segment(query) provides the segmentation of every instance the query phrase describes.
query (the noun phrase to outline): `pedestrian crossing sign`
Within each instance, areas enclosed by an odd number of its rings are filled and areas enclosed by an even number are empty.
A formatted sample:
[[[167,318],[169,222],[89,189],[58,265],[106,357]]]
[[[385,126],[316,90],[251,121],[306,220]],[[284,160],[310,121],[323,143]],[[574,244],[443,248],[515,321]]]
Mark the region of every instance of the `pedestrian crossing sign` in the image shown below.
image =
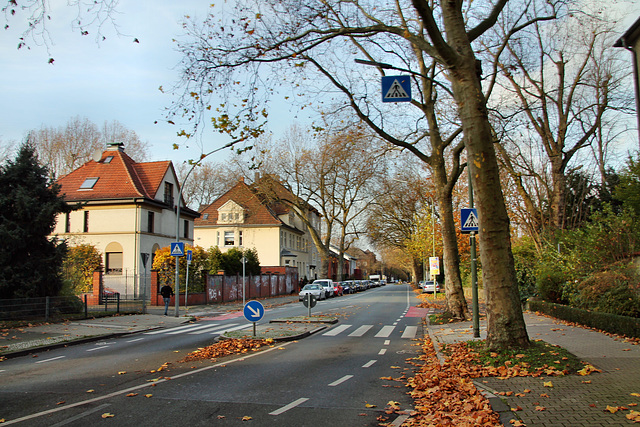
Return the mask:
[[[479,226],[477,211],[475,208],[468,208],[464,209],[461,209],[461,232],[464,233],[478,232]]]
[[[382,85],[382,102],[407,102],[411,101],[411,84],[409,76],[383,76],[381,81]]]
[[[171,256],[178,257],[184,256],[185,254],[184,246],[184,242],[171,242]]]

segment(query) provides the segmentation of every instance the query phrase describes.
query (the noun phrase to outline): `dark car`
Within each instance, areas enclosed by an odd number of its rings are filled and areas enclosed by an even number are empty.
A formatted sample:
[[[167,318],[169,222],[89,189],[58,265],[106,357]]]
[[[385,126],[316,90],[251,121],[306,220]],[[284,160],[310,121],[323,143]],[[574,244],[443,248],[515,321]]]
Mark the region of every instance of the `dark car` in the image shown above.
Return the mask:
[[[344,281],[342,282],[343,292],[345,294],[350,294],[354,292],[356,292],[352,290],[353,285],[351,281]]]

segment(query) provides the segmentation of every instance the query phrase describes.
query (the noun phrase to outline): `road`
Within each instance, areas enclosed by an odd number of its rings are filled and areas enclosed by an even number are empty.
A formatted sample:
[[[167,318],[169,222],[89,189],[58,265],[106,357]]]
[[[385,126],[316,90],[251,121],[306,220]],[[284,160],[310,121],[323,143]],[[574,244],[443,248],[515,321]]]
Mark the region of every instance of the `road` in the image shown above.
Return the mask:
[[[406,360],[418,354],[419,348],[413,338],[422,337],[421,312],[413,307],[418,302],[408,285],[389,285],[356,294],[320,301],[311,314],[332,314],[341,319],[337,324],[305,339],[276,345],[267,350],[220,361],[179,362],[187,353],[211,343],[221,331],[248,326],[246,320],[237,313],[174,328],[136,334],[114,339],[53,350],[34,357],[22,357],[0,363],[0,417],[8,425],[14,424],[34,426],[78,426],[108,424],[122,426],[167,425],[223,425],[328,426],[375,426],[389,401],[398,401],[402,408],[411,408],[411,400],[402,382],[381,378],[411,376],[412,366]],[[300,304],[290,304],[266,311],[262,323],[274,318],[305,315],[307,310]],[[114,417],[101,418],[106,412]]]

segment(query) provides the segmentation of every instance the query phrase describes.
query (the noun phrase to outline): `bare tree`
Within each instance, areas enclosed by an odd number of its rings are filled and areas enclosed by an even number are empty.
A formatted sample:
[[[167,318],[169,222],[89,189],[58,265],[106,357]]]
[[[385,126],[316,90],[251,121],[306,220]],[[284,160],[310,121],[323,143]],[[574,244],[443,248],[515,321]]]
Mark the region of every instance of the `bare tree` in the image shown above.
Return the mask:
[[[197,210],[201,209],[212,203],[219,197],[234,186],[242,175],[240,171],[228,162],[203,162],[196,167],[189,179],[183,186],[183,195],[186,204]],[[192,166],[189,162],[184,162],[177,165],[177,173],[182,184],[184,182],[184,178]]]
[[[610,145],[621,133],[616,130],[624,112],[632,101],[624,83],[629,75],[628,69],[622,66],[620,55],[613,46],[615,39],[612,22],[605,19],[603,14],[591,14],[584,10],[575,11],[558,20],[536,23],[498,49],[494,58],[505,79],[504,88],[512,94],[514,107],[510,116],[505,115],[509,107],[498,110],[502,116],[497,127],[501,159],[527,208],[529,232],[539,242],[541,232],[547,229],[564,228],[574,223],[567,206],[567,176],[586,164],[596,164],[602,182],[605,178],[606,160],[610,152]],[[579,153],[593,153],[592,159]]]
[[[117,142],[124,142],[126,149],[131,141],[133,152],[126,151],[135,161],[142,161],[147,155],[148,143],[142,143],[134,132],[128,130],[118,122],[114,121],[109,125],[105,124],[106,134],[101,133],[96,125],[88,119],[77,116],[68,121],[66,125],[57,128],[45,127],[29,132],[29,139],[36,149],[40,161],[47,165],[52,178],[58,178],[69,173],[91,159],[92,153],[96,150],[103,150],[107,141],[117,138]],[[142,159],[136,156],[143,156]]]
[[[129,156],[139,162],[143,162],[149,159],[149,142],[142,142],[136,132],[127,128],[121,123],[116,120],[112,120],[111,122],[105,121],[101,131],[101,141],[103,147],[109,144],[118,143],[123,143],[127,153]]]
[[[241,128],[234,119],[251,125],[264,110],[264,100],[275,94],[277,84],[300,89],[308,106],[314,104],[314,93],[326,95],[330,89],[341,95],[344,102],[335,106],[334,111],[348,107],[381,138],[422,158],[452,156],[441,164],[453,167],[443,173],[453,183],[461,171],[455,167],[461,147],[455,145],[458,127],[462,128],[479,213],[481,254],[487,302],[488,343],[490,347],[527,346],[529,342],[518,295],[510,239],[509,221],[501,189],[499,171],[475,47],[479,41],[496,23],[508,4],[514,8],[527,8],[531,4],[505,0],[488,1],[486,9],[465,1],[432,3],[426,0],[369,2],[339,0],[302,2],[290,0],[236,1],[227,15],[212,14],[201,23],[196,21],[184,23],[189,36],[179,46],[185,57],[181,90],[185,94],[175,104],[174,114],[187,115],[196,123],[211,111],[236,129]],[[413,86],[418,92],[409,107],[393,113],[379,105],[379,89],[371,90],[361,73],[348,66],[356,51],[370,60],[398,62],[412,74]],[[455,111],[458,119],[434,129],[432,120],[447,109]],[[435,88],[445,104],[437,110],[428,92]],[[426,148],[427,155],[418,147],[426,140],[444,143]],[[514,20],[510,36],[528,23]],[[555,2],[549,1],[543,3],[551,10]],[[223,98],[223,102],[211,99],[212,95]],[[233,99],[243,100],[234,104],[225,102]],[[389,66],[383,64],[378,67],[381,72]],[[436,116],[426,114],[431,107]],[[440,174],[434,166],[434,175]]]

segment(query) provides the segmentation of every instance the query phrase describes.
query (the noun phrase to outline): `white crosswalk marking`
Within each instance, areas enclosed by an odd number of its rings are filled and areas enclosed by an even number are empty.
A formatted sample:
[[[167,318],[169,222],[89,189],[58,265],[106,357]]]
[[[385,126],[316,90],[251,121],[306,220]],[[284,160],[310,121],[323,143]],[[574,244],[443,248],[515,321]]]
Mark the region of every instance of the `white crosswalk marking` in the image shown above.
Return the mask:
[[[417,333],[418,326],[406,326],[404,331],[401,337],[402,338],[414,339]]]
[[[391,326],[387,325],[388,326],[384,326],[375,336],[377,338],[388,338],[395,328],[395,326]]]
[[[216,324],[216,326],[211,325],[211,327],[204,329],[192,332],[188,332],[188,334],[194,335],[208,333],[213,333],[217,331],[221,331],[227,329],[225,328],[232,327],[238,325],[237,323],[233,323],[222,326]]]
[[[172,335],[184,333],[190,333],[194,331],[202,329],[211,327],[213,325],[208,323],[207,324],[197,325],[198,326],[195,325],[187,330],[173,330],[169,332],[167,332],[168,335]]]
[[[193,328],[194,324],[189,324],[189,325],[177,327],[175,328],[165,329],[161,329],[150,332],[143,333],[146,335],[152,335],[166,333],[170,331],[175,331]]]
[[[353,332],[348,335],[350,336],[359,337],[363,335],[370,329],[374,326],[372,325],[364,325],[360,327]]]
[[[326,336],[335,336],[339,334],[352,326],[353,325],[349,325],[345,324],[346,325],[341,325],[337,327],[333,328],[327,332],[322,335]]]

